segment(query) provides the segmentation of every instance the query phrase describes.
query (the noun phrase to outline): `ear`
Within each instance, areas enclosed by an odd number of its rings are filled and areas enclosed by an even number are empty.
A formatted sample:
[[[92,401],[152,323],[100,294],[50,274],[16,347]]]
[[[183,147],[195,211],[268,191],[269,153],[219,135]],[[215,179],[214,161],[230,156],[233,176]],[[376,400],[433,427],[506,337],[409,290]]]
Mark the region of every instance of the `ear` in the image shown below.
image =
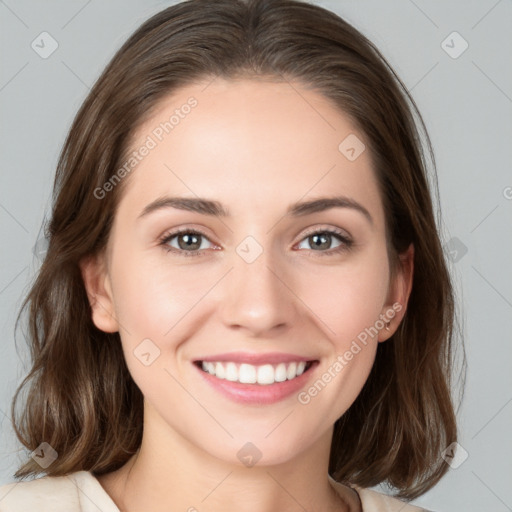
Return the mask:
[[[409,298],[413,283],[414,265],[414,245],[411,243],[407,250],[399,255],[400,264],[393,280],[390,285],[387,301],[381,312],[381,317],[385,323],[389,322],[388,331],[385,327],[379,331],[379,342],[385,341],[391,337],[396,331],[405,315]]]
[[[111,333],[119,331],[119,325],[114,313],[115,309],[110,278],[106,269],[105,256],[102,254],[87,257],[81,260],[79,264],[82,276],[91,307],[92,313],[92,320],[96,327],[102,331]]]

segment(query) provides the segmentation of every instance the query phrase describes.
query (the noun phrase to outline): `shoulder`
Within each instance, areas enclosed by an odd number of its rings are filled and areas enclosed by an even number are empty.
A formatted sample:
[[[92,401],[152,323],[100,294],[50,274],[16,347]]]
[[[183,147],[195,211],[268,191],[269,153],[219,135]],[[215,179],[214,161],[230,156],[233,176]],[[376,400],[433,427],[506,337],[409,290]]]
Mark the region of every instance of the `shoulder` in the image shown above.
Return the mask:
[[[100,495],[99,483],[89,472],[79,471],[63,476],[44,476],[32,480],[15,482],[0,486],[0,512],[25,512],[33,510],[40,512],[90,512],[101,510],[95,507],[99,504],[94,498]]]
[[[74,506],[79,507],[77,488],[70,476],[55,477],[45,476],[27,481],[20,481],[4,485],[0,487],[0,512],[15,512],[25,510],[53,511],[58,512],[66,510],[72,511]]]
[[[345,496],[344,500],[350,500],[350,506],[355,510],[360,509],[364,512],[434,512],[405,502],[393,497],[368,488],[364,488],[352,483],[346,485],[336,481],[329,474],[328,478],[333,487],[339,492],[340,496]],[[349,488],[353,491],[355,498],[346,493]]]
[[[408,503],[388,495],[373,490],[353,485],[351,486],[359,494],[362,504],[363,512],[434,512]]]

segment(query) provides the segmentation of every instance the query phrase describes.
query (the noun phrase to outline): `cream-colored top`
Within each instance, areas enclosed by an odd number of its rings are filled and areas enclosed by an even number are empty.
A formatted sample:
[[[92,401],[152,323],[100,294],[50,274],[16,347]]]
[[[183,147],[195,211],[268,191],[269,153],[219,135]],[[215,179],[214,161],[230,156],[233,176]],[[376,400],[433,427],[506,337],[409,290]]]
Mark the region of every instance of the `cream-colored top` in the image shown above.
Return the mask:
[[[78,471],[62,477],[55,477],[45,476],[28,481],[21,481],[7,484],[0,487],[0,512],[120,512],[118,508],[114,502],[91,472],[83,471]],[[352,486],[358,493],[362,504],[363,512],[419,512],[425,510],[381,493],[368,489]]]

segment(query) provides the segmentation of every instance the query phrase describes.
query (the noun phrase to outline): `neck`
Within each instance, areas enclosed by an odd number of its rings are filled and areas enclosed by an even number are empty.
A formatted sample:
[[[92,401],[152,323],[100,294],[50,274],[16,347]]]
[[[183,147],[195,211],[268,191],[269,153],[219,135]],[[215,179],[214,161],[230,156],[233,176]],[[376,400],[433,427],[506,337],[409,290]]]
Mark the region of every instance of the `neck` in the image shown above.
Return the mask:
[[[328,461],[332,431],[323,436],[314,444],[293,459],[274,465],[256,465],[249,467],[216,458],[190,443],[176,432],[166,432],[165,444],[154,423],[145,425],[143,439],[140,449],[119,471],[97,478],[122,512],[142,510],[160,511],[179,510],[190,512],[213,511],[261,512],[319,510],[323,512],[353,512],[359,510],[357,496],[352,490],[340,484],[334,485],[328,474]]]

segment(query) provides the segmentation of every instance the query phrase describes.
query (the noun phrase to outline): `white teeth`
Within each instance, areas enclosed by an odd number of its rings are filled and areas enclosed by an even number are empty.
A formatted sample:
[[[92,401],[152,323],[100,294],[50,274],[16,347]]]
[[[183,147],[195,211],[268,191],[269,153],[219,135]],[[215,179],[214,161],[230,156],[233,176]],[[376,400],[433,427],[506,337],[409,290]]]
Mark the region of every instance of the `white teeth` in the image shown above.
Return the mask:
[[[269,364],[258,367],[257,374],[257,380],[258,384],[271,384],[275,382],[274,377],[274,368]]]
[[[241,364],[239,370],[239,376],[238,381],[242,383],[247,383],[251,384],[256,383],[257,378],[256,374],[257,370],[255,366],[247,364]]]
[[[299,362],[285,363],[280,363],[276,365],[266,364],[258,366],[244,363],[240,364],[232,362],[202,362],[202,369],[218,378],[241,383],[267,385],[294,379],[304,373],[307,364],[304,360]]]
[[[293,362],[294,363],[290,363],[287,368],[287,379],[290,380],[296,376],[296,374],[297,364]]]
[[[279,363],[281,364],[278,364],[275,370],[274,380],[277,382],[282,382],[286,380],[287,378],[286,365],[283,363]]]
[[[225,377],[225,370],[224,366],[220,363],[216,363],[215,368],[215,375],[222,379],[226,378]]]
[[[228,362],[226,366],[226,374],[225,372],[226,377],[225,378],[230,381],[236,381],[238,378],[238,372],[235,364],[231,362]]]

